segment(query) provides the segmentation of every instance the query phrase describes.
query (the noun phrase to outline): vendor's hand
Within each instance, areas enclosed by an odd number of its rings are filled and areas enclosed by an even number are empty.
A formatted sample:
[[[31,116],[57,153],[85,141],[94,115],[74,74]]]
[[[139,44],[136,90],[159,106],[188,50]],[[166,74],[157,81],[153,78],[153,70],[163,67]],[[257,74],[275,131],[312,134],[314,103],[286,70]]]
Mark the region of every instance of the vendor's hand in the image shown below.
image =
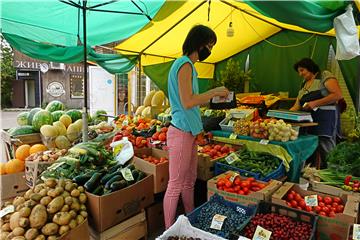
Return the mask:
[[[229,95],[229,91],[226,87],[222,86],[223,87],[219,87],[212,89],[214,95],[216,96],[225,97],[225,98]]]
[[[316,108],[316,106],[314,102],[312,101],[308,102],[306,102],[303,107],[304,110],[314,110],[312,109]]]

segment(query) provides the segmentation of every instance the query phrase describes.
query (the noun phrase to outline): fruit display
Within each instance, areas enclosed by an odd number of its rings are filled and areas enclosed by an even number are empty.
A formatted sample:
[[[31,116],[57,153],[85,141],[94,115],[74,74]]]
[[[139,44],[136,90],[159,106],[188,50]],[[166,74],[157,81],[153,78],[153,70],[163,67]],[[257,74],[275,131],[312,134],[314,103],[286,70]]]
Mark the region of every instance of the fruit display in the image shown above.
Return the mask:
[[[194,237],[178,236],[170,236],[166,239],[169,240],[201,240],[201,238]]]
[[[27,161],[38,161],[53,162],[57,160],[58,158],[63,156],[67,153],[67,149],[63,149],[59,150],[53,150],[43,151],[35,153],[32,154],[25,159]]]
[[[65,110],[65,106],[62,102],[57,100],[52,100],[54,101],[49,102],[45,108],[45,110],[50,112],[61,111]]]
[[[220,117],[225,118],[226,114],[226,111],[224,110],[220,110],[210,109],[203,107],[199,109],[201,110],[200,111],[201,117],[213,117],[211,118]]]
[[[21,126],[27,125],[28,121],[28,118],[29,112],[23,112],[19,114],[18,114],[17,119],[17,123],[20,127]]]
[[[244,236],[253,240],[253,236],[257,227],[260,226],[272,232],[270,239],[273,240],[286,240],[290,239],[297,240],[301,240],[310,239],[312,232],[312,225],[308,223],[304,222],[297,221],[290,217],[281,215],[276,213],[269,213],[265,214],[259,213],[254,216],[244,230]]]
[[[210,156],[211,160],[212,159],[222,158],[226,156],[230,153],[234,152],[235,150],[231,145],[223,144],[207,144],[207,145],[200,147],[199,148],[199,152],[206,155]]]
[[[69,180],[46,179],[45,182],[37,185],[32,189],[28,190],[23,196],[16,197],[12,202],[5,202],[3,208],[13,205],[16,211],[4,216],[1,220],[1,239],[57,239],[70,231],[85,221],[88,215],[86,208],[87,198],[84,187],[78,185]]]
[[[117,132],[113,138],[112,142],[119,141],[123,139],[123,137],[127,137],[130,142],[132,143],[133,147],[138,148],[142,148],[146,147],[148,142],[146,138],[141,136],[137,136],[137,137],[130,133],[130,131],[126,130],[118,132]]]
[[[319,216],[334,217],[336,213],[342,213],[344,210],[344,203],[343,203],[341,198],[328,196],[324,197],[317,195],[318,206],[310,207],[312,206],[307,206],[305,201],[304,196],[302,196],[298,193],[293,190],[289,191],[285,198],[286,202],[286,204],[290,207],[309,212],[311,212],[321,215]]]
[[[13,159],[5,163],[2,162],[1,161],[0,166],[1,172],[0,170],[1,175],[10,174],[12,174],[22,172],[25,170],[25,162],[21,160],[17,159]]]
[[[297,139],[298,137],[298,132],[292,128],[291,124],[287,124],[282,120],[270,120],[270,121],[267,125],[269,134],[268,139],[272,141],[272,140],[286,142],[290,140],[292,141]]]
[[[233,130],[235,134],[239,135],[243,135],[248,136],[250,132],[250,126],[251,122],[245,119],[238,119],[240,120],[236,120],[233,125]]]
[[[24,125],[22,126],[16,126],[18,127],[11,128],[7,131],[10,136],[14,136],[23,135],[29,134],[36,133],[36,132],[32,126],[28,125]]]
[[[257,181],[253,178],[252,177],[244,179],[241,179],[240,177],[233,174],[227,174],[226,176],[222,178],[218,178],[218,179],[216,183],[217,189],[224,191],[241,195],[247,195],[253,192],[255,192],[259,191],[265,187],[266,187],[266,184]]]
[[[250,123],[250,136],[251,136],[255,138],[267,139],[269,135],[268,130],[268,123],[272,120],[268,119],[264,119],[266,120],[260,119]]]
[[[151,107],[161,107],[163,104],[165,100],[165,96],[164,92],[160,90],[158,91],[152,90],[145,96],[144,100],[143,105],[139,106],[136,111],[135,114],[135,116],[141,116],[145,118],[152,118]]]
[[[155,158],[157,157],[152,156],[142,155],[141,158],[146,161],[156,165],[163,163],[168,161],[169,160],[165,157]]]

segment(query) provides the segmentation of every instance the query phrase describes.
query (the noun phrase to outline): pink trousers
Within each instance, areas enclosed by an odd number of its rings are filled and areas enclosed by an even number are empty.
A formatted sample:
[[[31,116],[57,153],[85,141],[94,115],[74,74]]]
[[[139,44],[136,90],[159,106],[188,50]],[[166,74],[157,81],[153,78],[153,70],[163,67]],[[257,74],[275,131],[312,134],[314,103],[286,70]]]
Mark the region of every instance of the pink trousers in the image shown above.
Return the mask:
[[[169,179],[163,205],[164,209],[165,226],[167,230],[174,222],[176,215],[176,211],[180,194],[181,194],[186,214],[190,212],[194,209],[194,186],[197,175],[197,146],[195,142],[195,137],[190,133],[184,132],[172,126],[169,127],[167,135],[167,145],[169,149]]]

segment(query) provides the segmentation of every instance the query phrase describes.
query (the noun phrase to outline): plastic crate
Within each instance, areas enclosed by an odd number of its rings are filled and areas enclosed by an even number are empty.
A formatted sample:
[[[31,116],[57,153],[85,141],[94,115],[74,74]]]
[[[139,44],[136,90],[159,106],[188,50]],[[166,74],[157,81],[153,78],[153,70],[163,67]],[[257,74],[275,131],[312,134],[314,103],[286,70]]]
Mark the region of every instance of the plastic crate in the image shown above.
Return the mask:
[[[211,203],[212,202],[217,202],[229,207],[238,212],[246,215],[247,219],[242,225],[236,227],[240,232],[249,222],[251,218],[251,217],[255,215],[257,209],[256,205],[253,205],[245,206],[235,203],[227,201],[221,196],[217,194],[216,194],[212,196],[208,202],[206,202],[197,208],[187,215],[188,219],[192,225],[194,223],[202,208]],[[223,237],[225,236],[217,235]]]
[[[233,126],[229,126],[227,125],[228,123],[231,119],[231,117],[227,117],[223,119],[219,124],[221,128],[222,131],[231,132],[233,132]]]
[[[283,163],[281,163],[277,169],[266,176],[262,178],[260,173],[256,173],[241,169],[230,165],[217,162],[215,164],[215,168],[214,172],[215,176],[221,174],[230,170],[235,171],[240,173],[240,175],[248,177],[253,177],[257,180],[265,181],[266,182],[272,179],[278,179],[284,176],[286,172],[285,167]]]
[[[291,218],[297,220],[295,221],[310,223],[312,226],[312,231],[310,237],[310,239],[303,239],[306,240],[315,240],[316,238],[316,232],[318,217],[310,213],[299,211],[295,209],[283,206],[269,202],[261,201],[258,206],[256,214],[261,214],[274,213],[287,216]],[[238,239],[239,237],[238,235],[230,234],[230,240],[234,239]],[[244,232],[244,227],[240,233],[241,234],[245,233]]]

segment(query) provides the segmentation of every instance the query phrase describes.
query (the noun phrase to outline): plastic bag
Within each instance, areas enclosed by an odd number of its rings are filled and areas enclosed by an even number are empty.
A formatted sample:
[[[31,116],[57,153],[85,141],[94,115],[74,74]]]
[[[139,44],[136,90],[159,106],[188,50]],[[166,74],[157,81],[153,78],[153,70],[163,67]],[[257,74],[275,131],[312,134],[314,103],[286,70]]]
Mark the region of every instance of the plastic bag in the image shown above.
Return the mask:
[[[350,4],[347,8],[345,13],[339,16],[334,19],[334,26],[336,34],[337,44],[336,54],[335,58],[338,60],[348,60],[360,55],[360,49],[358,35],[358,30],[354,19],[352,6]]]
[[[132,143],[129,141],[127,137],[124,137],[122,140],[111,143],[110,145],[113,149],[113,152],[115,156],[115,160],[122,164],[122,165],[129,161],[134,155],[134,151]]]

